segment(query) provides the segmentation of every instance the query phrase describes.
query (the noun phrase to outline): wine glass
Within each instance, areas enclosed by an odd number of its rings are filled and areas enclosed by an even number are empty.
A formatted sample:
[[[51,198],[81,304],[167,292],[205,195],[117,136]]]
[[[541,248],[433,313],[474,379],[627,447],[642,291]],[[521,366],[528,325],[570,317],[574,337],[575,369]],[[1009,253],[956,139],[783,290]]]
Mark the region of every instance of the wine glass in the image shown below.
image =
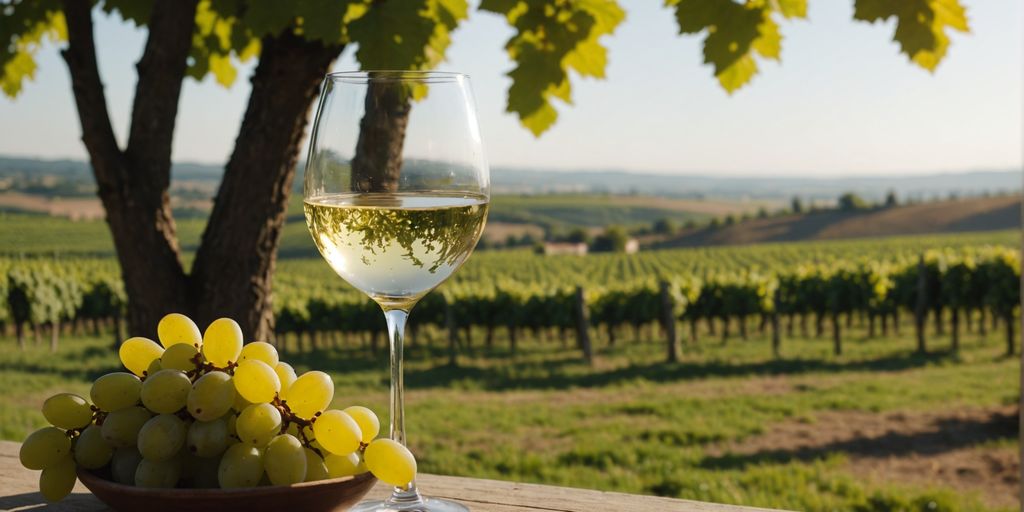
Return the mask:
[[[304,208],[308,227],[323,258],[346,281],[382,306],[390,336],[390,436],[397,442],[406,444],[404,421],[403,348],[405,326],[410,311],[421,298],[452,275],[468,258],[483,231],[490,198],[489,170],[483,150],[468,76],[460,73],[417,71],[336,72],[327,75],[312,130],[304,180]],[[396,487],[389,499],[362,503],[352,510],[467,511],[466,507],[453,502],[420,496],[414,481],[405,487]]]

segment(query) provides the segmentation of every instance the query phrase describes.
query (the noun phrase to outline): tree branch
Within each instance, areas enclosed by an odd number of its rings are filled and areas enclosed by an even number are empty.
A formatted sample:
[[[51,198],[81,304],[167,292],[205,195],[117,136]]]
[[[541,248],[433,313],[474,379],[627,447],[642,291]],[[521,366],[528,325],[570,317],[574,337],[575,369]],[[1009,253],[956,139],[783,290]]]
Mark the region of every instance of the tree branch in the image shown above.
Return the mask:
[[[201,324],[218,316],[229,316],[240,322],[247,339],[268,339],[272,336],[271,279],[297,161],[311,107],[318,94],[323,77],[344,47],[306,40],[287,30],[279,36],[263,38],[259,63],[251,79],[252,90],[246,112],[193,267],[191,293],[194,300],[199,301],[197,321]]]

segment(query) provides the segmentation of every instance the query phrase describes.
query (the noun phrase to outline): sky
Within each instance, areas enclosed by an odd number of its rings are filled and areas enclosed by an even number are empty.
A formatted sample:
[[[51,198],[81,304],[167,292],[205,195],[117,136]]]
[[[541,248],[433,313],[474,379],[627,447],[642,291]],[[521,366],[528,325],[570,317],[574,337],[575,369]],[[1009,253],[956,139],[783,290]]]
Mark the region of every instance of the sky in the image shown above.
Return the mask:
[[[827,177],[908,174],[1021,168],[1024,41],[1024,3],[1019,0],[966,0],[972,34],[954,33],[948,55],[934,74],[911,65],[892,40],[893,22],[873,24],[852,21],[852,1],[810,0],[807,20],[783,21],[782,63],[761,61],[761,71],[748,86],[730,96],[718,86],[709,67],[702,64],[701,37],[678,35],[672,12],[652,0],[618,0],[628,16],[614,34],[603,39],[610,53],[606,80],[573,78],[573,106],[558,105],[560,116],[554,128],[537,139],[504,110],[511,64],[502,46],[512,33],[502,17],[475,10],[454,34],[447,61],[438,68],[471,74],[484,143],[492,166],[565,170],[621,170],[670,174],[729,176],[774,175]],[[53,158],[85,159],[67,71],[55,44],[39,52],[37,74],[15,101],[0,95],[0,154]],[[229,156],[248,97],[250,65],[245,65],[231,89],[222,88],[209,77],[201,83],[188,79],[183,90],[173,149],[173,160],[220,164]],[[97,11],[96,33],[100,65],[115,130],[123,144],[136,78],[134,65],[142,51],[146,31]],[[358,69],[349,47],[333,70]]]

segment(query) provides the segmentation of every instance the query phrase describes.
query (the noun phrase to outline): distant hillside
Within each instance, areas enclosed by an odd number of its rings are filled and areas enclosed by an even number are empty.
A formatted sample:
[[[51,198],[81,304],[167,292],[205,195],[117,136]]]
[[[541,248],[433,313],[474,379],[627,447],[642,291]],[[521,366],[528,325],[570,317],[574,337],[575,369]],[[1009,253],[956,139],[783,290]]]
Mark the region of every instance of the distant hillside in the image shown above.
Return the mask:
[[[829,210],[810,213],[744,221],[734,225],[688,230],[668,240],[652,241],[651,247],[660,248],[834,239],[878,237],[905,235],[1017,229],[1021,228],[1021,197],[1017,195],[933,202],[856,212],[845,212]]]

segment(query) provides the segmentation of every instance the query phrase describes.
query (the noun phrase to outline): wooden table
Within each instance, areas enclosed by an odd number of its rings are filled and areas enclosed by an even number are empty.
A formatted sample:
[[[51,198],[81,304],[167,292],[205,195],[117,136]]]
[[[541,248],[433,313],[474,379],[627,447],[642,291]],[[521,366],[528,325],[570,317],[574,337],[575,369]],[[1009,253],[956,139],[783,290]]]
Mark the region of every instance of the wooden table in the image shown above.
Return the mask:
[[[760,509],[639,495],[500,481],[424,474],[417,478],[420,487],[433,496],[453,499],[465,504],[474,512],[542,511],[549,512],[618,512],[641,511],[659,512],[663,511],[684,512],[749,512],[767,509]],[[96,499],[81,483],[77,484],[71,496],[57,504],[48,506],[38,491],[38,472],[24,469],[18,459],[19,443],[0,441],[0,510],[26,511],[49,510],[60,512],[96,512],[109,510],[104,504]],[[370,498],[382,498],[390,494],[390,486],[379,484],[370,493]]]

